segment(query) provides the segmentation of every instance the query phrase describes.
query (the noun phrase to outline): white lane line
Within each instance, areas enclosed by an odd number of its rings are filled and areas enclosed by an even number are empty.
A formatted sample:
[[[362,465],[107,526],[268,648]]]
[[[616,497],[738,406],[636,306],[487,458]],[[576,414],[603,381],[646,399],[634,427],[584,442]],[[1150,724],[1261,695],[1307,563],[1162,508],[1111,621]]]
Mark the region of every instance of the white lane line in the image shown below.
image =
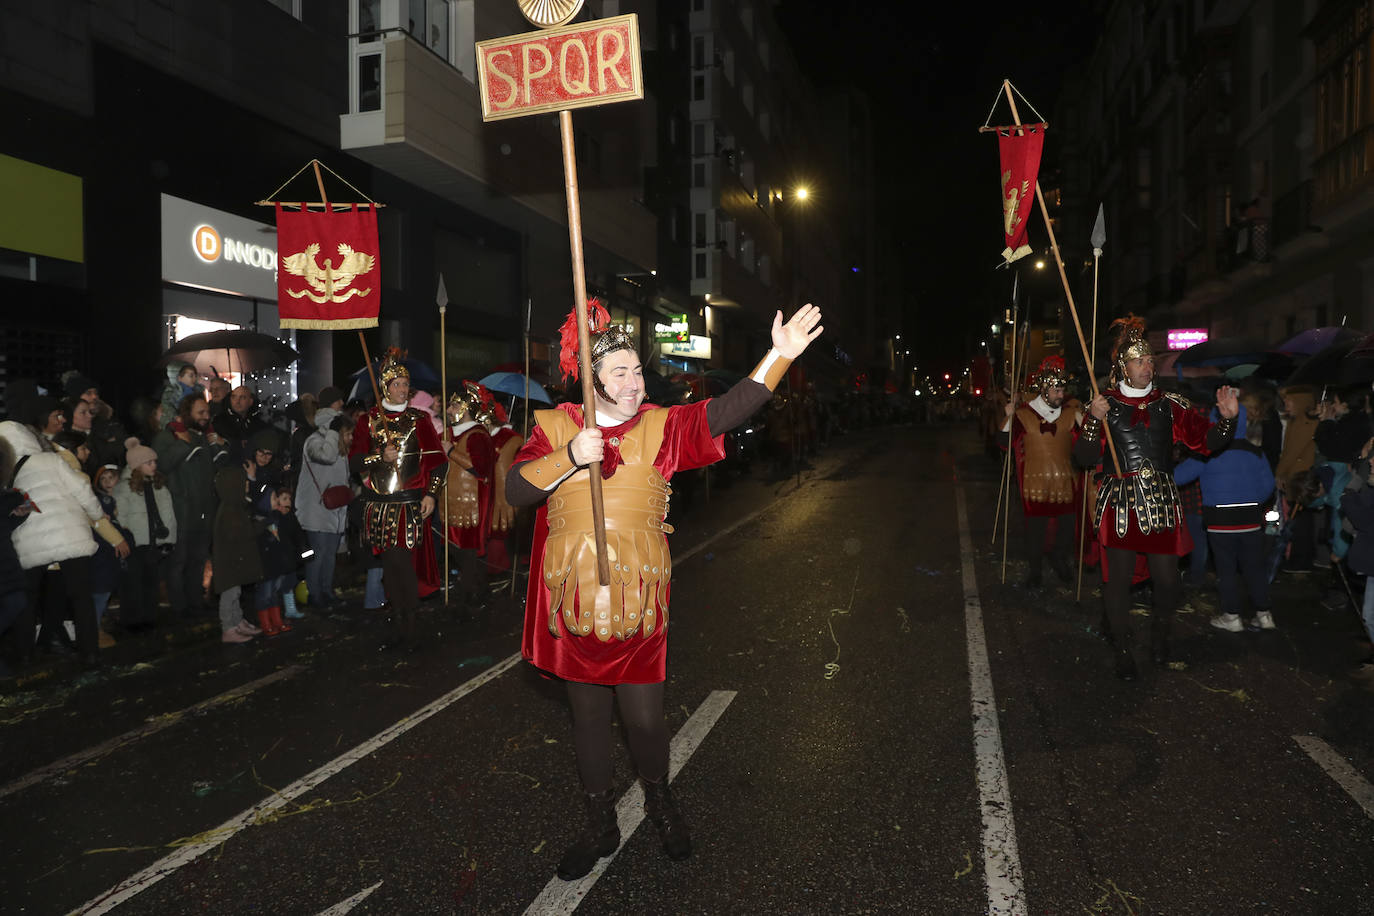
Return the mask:
[[[1374,818],[1374,786],[1353,768],[1347,760],[1321,739],[1313,736],[1294,735],[1293,740],[1309,754],[1312,758],[1341,788],[1345,790],[1370,818]]]
[[[345,916],[383,884],[381,880],[373,885],[336,904],[321,912],[316,916]]]
[[[965,502],[963,483],[956,483],[956,493],[970,678],[976,770],[983,826],[984,870],[988,901],[987,913],[999,916],[1026,916],[1028,911],[992,680],[988,658]]]
[[[515,653],[436,700],[259,803],[204,834],[205,840],[188,844],[125,880],[115,887],[78,908],[72,914],[101,914],[106,913],[232,837],[244,829],[258,822],[261,816],[276,810],[399,737],[458,700],[502,674],[522,660],[520,654]]]
[[[550,916],[571,914],[588,894],[598,879],[607,869],[644,818],[642,788],[637,779],[617,803],[618,823],[622,839],[620,847],[608,857],[602,858],[588,875],[575,881],[566,881],[554,876],[525,912],[527,916]],[[668,780],[673,780],[738,693],[718,690],[712,692],[687,721],[671,742]]]
[[[305,670],[304,666],[292,665],[251,682],[239,686],[179,711],[160,716],[135,729],[46,765],[0,787],[0,798],[6,797],[54,776],[106,755],[120,748],[177,724],[187,717],[240,698],[268,685],[293,676]]]

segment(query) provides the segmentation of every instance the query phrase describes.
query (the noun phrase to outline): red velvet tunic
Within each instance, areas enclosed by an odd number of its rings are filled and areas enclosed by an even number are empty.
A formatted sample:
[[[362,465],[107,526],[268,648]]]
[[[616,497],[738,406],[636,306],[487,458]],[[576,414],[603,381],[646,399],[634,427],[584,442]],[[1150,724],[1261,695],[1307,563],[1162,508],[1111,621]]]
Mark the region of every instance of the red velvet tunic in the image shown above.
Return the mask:
[[[485,428],[479,424],[462,433],[454,442],[454,448],[463,447],[472,466],[470,471],[462,471],[474,475],[477,481],[479,522],[471,527],[450,524],[448,530],[449,542],[461,549],[475,550],[480,557],[486,553],[488,530],[490,525],[496,456],[492,438]],[[454,486],[454,478],[450,477],[450,487]]]
[[[640,631],[628,639],[603,642],[592,636],[563,635],[556,638],[549,630],[550,593],[543,583],[543,555],[548,532],[547,503],[541,503],[536,516],[521,654],[540,669],[566,680],[607,685],[659,683],[665,680],[667,624],[657,627],[647,639]],[[662,408],[644,403],[636,417],[617,426],[602,426],[606,441],[602,472],[605,478],[611,477],[620,463],[620,454],[609,441],[634,427],[647,410],[667,410],[663,442],[652,465],[669,481],[676,471],[704,467],[724,457],[723,436],[711,436],[706,415],[707,400],[687,405]],[[545,431],[537,425],[515,459],[516,464],[548,455],[553,450]],[[582,408],[567,403],[557,406],[582,426]]]

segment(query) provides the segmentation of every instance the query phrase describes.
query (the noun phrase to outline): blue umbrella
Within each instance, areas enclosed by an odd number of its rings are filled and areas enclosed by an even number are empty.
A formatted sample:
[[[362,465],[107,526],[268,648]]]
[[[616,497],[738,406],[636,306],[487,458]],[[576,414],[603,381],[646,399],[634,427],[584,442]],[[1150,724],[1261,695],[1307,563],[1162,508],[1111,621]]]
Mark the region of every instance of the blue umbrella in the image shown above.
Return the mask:
[[[428,365],[418,359],[406,358],[401,360],[409,372],[412,389],[438,389],[440,385],[439,375]],[[359,398],[365,401],[370,401],[372,396],[371,384],[368,378],[367,367],[362,367],[350,376],[353,382],[349,395],[350,399]],[[378,383],[380,386],[380,370],[383,359],[379,358],[373,361],[374,372],[378,373]]]
[[[479,383],[496,392],[523,398],[528,395],[528,399],[552,405],[552,399],[541,385],[531,379],[527,379],[523,374],[514,372],[495,372],[479,380]]]

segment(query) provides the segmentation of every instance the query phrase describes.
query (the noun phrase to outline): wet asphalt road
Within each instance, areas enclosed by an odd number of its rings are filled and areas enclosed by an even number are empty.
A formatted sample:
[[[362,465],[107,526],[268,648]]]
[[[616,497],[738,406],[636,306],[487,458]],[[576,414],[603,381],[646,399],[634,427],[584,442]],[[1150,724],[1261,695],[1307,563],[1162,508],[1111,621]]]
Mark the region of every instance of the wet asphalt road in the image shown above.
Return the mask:
[[[666,707],[674,735],[699,708],[726,703],[678,772],[673,786],[694,829],[695,855],[683,864],[665,860],[649,823],[642,823],[577,906],[577,913],[989,913],[975,763],[956,495],[964,496],[1028,913],[1328,914],[1370,912],[1374,820],[1294,739],[1317,736],[1367,784],[1374,779],[1374,692],[1347,677],[1359,626],[1350,611],[1321,608],[1317,583],[1282,579],[1276,589],[1277,632],[1226,634],[1206,625],[1214,592],[1197,594],[1177,624],[1179,665],[1127,685],[1114,679],[1088,572],[1083,603],[1055,584],[1036,595],[1000,582],[1002,548],[989,545],[1000,466],[983,455],[969,426],[868,429],[824,450],[798,479],[751,478],[674,508],[676,563]],[[518,650],[519,614],[506,612],[486,635],[457,631],[442,608],[429,606],[422,616],[432,640],[420,655],[399,658],[374,651],[380,621],[363,610],[309,620],[294,633],[254,647],[187,646],[80,680],[55,677],[6,692],[0,715],[0,811],[9,841],[0,868],[4,912],[184,914],[318,914],[370,890],[349,913],[521,913],[540,899],[581,813],[563,691],[510,657]],[[632,785],[627,754],[618,752],[616,793]],[[1024,574],[1013,539],[1008,584]]]

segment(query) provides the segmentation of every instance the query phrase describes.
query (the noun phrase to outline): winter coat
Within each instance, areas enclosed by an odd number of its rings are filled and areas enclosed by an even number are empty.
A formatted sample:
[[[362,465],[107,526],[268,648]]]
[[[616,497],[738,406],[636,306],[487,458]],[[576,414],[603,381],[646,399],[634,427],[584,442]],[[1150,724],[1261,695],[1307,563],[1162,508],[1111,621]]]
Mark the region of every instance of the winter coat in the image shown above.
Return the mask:
[[[1346,556],[1346,562],[1349,569],[1361,575],[1374,575],[1374,487],[1365,483],[1360,475],[1356,475],[1355,482],[1342,493],[1340,501],[1340,511],[1345,521],[1351,524],[1355,530],[1355,536]]]
[[[1350,464],[1356,460],[1360,451],[1374,432],[1374,425],[1369,414],[1363,411],[1352,410],[1334,420],[1319,421],[1314,434],[1315,447],[1328,462]]]
[[[40,511],[32,512],[25,523],[14,532],[13,543],[23,569],[30,569],[94,554],[97,547],[92,527],[97,521],[109,525],[87,478],[75,471],[55,452],[45,449],[32,429],[15,421],[0,422],[0,437],[6,440],[17,462],[27,457],[15,478],[14,487],[26,493]]]
[[[1242,405],[1238,416],[1235,438],[1228,448],[1205,459],[1189,458],[1179,463],[1174,472],[1175,481],[1180,487],[1197,479],[1201,484],[1203,505],[1211,507],[1243,503],[1264,503],[1273,495],[1275,483],[1273,474],[1262,449],[1245,441],[1247,422],[1246,411]],[[1212,415],[1213,423],[1218,419],[1215,409]]]
[[[124,561],[119,558],[111,545],[101,538],[97,538],[98,548],[92,558],[90,570],[90,584],[92,593],[110,593],[117,591],[124,568]],[[133,544],[133,534],[119,524],[117,517],[117,506],[112,496],[96,491],[96,498],[107,517],[114,519],[113,523],[117,531],[124,536],[128,543]]]
[[[125,462],[127,432],[121,422],[115,418],[112,408],[102,400],[97,400],[93,406],[92,427],[88,434],[86,443],[91,455],[89,466],[93,468],[108,464],[122,466]]]
[[[213,429],[224,439],[229,449],[232,460],[237,463],[254,456],[249,442],[257,432],[274,429],[255,412],[255,407],[250,408],[250,412],[246,416],[235,413],[231,407],[227,407],[212,420]],[[274,450],[281,451],[280,446]]]
[[[116,503],[119,523],[133,533],[136,546],[148,546],[154,543],[151,533],[145,492],[134,492],[131,483],[132,469],[125,466],[113,493]],[[166,536],[155,540],[157,544],[175,544],[177,537],[177,527],[174,502],[169,487],[154,488],[154,499],[158,514],[167,531]],[[153,487],[153,482],[145,479],[144,487]]]
[[[247,476],[241,466],[229,466],[219,470],[215,477],[215,487],[219,502],[214,521],[212,546],[213,588],[216,593],[222,593],[232,587],[256,583],[264,578],[257,543],[258,526],[254,523],[246,493]]]
[[[23,494],[16,489],[0,489],[0,596],[25,591],[26,583],[24,572],[13,542],[13,534],[28,520],[28,516],[15,516],[10,513],[24,502]],[[1,487],[9,481],[0,481]]]
[[[215,485],[214,481],[216,470],[228,461],[227,449],[222,445],[212,445],[206,442],[204,435],[197,431],[190,432],[191,442],[186,442],[177,437],[170,427],[157,434],[153,445],[158,457],[158,467],[167,479],[174,506],[178,533],[182,539],[193,533],[208,533],[213,527],[216,506]]]
[[[268,578],[294,574],[303,563],[302,554],[308,546],[304,533],[294,515],[271,510],[266,517],[266,523],[258,541],[264,575]]]
[[[328,428],[340,412],[327,408],[320,408],[316,414],[317,429],[305,440],[300,474],[298,480],[295,498],[295,513],[301,527],[306,530],[337,534],[343,533],[347,526],[347,507],[327,510],[321,501],[321,493],[330,487],[349,484],[348,460],[339,453],[339,432]]]

